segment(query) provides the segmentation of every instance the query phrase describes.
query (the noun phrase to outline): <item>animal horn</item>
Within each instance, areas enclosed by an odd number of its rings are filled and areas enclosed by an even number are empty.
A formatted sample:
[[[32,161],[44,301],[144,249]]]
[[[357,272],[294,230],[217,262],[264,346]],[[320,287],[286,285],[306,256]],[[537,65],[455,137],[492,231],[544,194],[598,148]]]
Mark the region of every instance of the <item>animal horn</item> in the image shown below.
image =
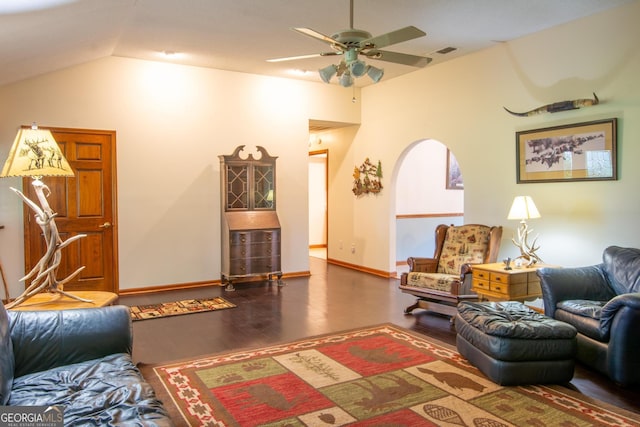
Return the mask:
[[[582,108],[599,104],[599,99],[595,93],[593,93],[594,99],[580,99],[568,101],[563,101],[550,104],[522,113],[514,112],[504,107],[503,108],[510,114],[521,117],[527,117],[547,112],[552,113]]]

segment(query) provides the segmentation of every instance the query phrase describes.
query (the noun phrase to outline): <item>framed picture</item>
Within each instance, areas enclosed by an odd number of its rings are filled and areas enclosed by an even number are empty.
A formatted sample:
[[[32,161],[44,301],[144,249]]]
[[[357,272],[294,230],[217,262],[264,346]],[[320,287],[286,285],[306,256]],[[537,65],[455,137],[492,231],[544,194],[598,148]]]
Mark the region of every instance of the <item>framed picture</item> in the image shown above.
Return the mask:
[[[616,141],[617,118],[516,132],[517,183],[611,180],[617,180]]]
[[[455,157],[449,149],[447,149],[446,170],[446,189],[464,189],[463,181],[459,166],[457,161]]]

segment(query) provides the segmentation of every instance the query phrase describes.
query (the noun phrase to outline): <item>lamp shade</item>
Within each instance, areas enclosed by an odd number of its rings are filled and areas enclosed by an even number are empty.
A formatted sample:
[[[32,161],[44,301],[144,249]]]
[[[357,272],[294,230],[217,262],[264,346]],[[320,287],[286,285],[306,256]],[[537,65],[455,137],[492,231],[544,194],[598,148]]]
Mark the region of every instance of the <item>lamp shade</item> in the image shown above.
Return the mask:
[[[349,66],[350,71],[353,77],[360,77],[364,76],[367,72],[367,64],[364,62],[360,60],[356,60],[352,62],[351,62]]]
[[[319,70],[319,74],[321,78],[325,83],[329,83],[332,77],[336,74],[338,70],[337,66],[333,64]]]
[[[73,170],[63,155],[52,134],[49,130],[34,128],[21,128],[17,134],[2,171],[0,177],[28,177],[57,176],[70,177],[74,176]]]
[[[346,72],[339,77],[339,82],[341,86],[345,87],[349,87],[353,85],[353,78],[350,73]]]
[[[368,76],[376,83],[380,81],[384,74],[384,70],[373,66],[369,66],[367,72]]]
[[[508,219],[513,220],[522,220],[536,218],[540,218],[541,216],[532,199],[530,196],[516,196],[514,200],[510,210],[508,214]]]

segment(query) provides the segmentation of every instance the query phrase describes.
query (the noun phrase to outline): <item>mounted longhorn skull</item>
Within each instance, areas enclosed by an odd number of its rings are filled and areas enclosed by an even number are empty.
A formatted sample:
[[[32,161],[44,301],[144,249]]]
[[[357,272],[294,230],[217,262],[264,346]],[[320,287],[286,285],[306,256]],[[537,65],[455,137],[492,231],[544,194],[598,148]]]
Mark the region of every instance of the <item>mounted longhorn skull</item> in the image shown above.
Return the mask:
[[[569,101],[563,101],[550,104],[543,106],[527,112],[521,113],[514,112],[504,107],[503,108],[508,112],[513,115],[521,117],[526,117],[548,112],[553,113],[561,111],[566,111],[599,104],[599,100],[596,94],[593,92],[594,99],[581,99]]]

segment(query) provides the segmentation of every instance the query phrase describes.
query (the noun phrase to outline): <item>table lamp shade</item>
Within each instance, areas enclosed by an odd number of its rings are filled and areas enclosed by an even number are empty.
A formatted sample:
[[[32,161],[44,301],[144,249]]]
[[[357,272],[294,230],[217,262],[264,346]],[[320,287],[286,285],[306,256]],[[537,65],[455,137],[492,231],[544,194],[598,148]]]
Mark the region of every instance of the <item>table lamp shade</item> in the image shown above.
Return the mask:
[[[49,130],[28,128],[21,128],[18,132],[2,171],[0,177],[15,177],[20,176],[25,177],[30,176],[34,177],[53,176],[71,177],[74,176],[73,170],[63,155],[52,134]]]
[[[523,220],[536,218],[540,218],[541,216],[535,204],[530,196],[517,196],[514,200],[508,215],[508,219],[513,220]]]

